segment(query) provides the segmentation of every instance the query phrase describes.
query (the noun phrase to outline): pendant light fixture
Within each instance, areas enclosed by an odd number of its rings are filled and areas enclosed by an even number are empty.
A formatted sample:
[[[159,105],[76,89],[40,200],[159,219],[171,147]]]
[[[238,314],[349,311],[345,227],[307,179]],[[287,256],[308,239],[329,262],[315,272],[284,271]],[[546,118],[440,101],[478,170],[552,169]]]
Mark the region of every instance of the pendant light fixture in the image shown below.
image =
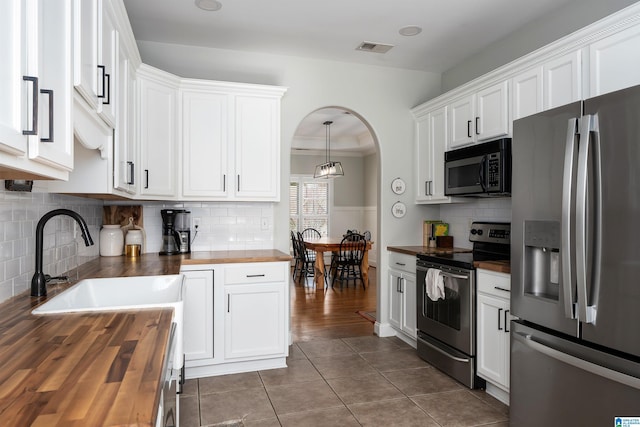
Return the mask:
[[[342,167],[341,162],[331,161],[330,158],[330,125],[334,122],[330,121],[326,121],[322,124],[325,125],[326,141],[326,162],[321,164],[317,165],[315,169],[314,178],[323,178],[327,179],[341,176],[345,175]]]

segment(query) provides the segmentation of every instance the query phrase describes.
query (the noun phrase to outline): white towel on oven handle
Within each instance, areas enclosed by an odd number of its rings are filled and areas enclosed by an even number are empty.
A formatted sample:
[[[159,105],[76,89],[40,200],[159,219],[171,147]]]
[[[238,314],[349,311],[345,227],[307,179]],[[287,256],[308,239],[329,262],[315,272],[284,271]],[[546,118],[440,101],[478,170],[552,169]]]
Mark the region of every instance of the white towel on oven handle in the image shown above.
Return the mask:
[[[425,290],[427,295],[432,301],[436,301],[440,299],[445,299],[444,280],[440,270],[439,269],[429,268],[426,273],[425,278]]]

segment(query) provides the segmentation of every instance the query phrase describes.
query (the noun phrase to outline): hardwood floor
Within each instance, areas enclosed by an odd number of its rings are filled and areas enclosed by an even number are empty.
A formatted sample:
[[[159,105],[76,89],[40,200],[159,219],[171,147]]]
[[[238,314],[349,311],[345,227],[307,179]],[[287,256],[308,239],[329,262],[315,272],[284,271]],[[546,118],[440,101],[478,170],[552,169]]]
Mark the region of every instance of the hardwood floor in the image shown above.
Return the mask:
[[[325,289],[321,288],[316,289],[313,283],[313,277],[308,278],[306,284],[297,283],[290,279],[291,293],[291,327],[294,342],[301,342],[322,339],[342,338],[373,335],[373,324],[361,316],[355,311],[375,312],[377,296],[376,270],[373,266],[369,268],[369,287],[365,290],[359,281],[356,287],[351,281],[349,287],[345,286],[341,289],[338,283],[332,288]]]

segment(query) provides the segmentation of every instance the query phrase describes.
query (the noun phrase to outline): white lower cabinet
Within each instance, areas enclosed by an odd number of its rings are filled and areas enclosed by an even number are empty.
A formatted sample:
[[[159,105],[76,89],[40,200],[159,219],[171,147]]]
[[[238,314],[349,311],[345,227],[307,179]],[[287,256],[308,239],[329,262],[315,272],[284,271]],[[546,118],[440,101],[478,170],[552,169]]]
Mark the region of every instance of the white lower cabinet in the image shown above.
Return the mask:
[[[186,365],[186,379],[285,367],[289,343],[289,309],[288,262],[260,262],[253,263],[198,265],[183,265],[181,271],[185,276],[185,322],[184,345]]]
[[[510,275],[486,270],[478,269],[476,275],[478,292],[477,301],[477,374],[490,383],[487,387],[487,392],[491,393],[491,388],[495,387],[495,393],[500,400],[508,402],[510,357],[510,293]]]
[[[184,306],[184,350],[187,366],[195,366],[203,362],[212,361],[214,356],[214,324],[213,313],[214,291],[214,270],[195,270],[193,271],[184,271],[185,281]]]
[[[390,303],[389,310],[389,324],[399,332],[413,340],[417,339],[416,282],[415,266],[416,262],[414,256],[392,252],[389,256],[389,276],[388,274],[389,298]]]

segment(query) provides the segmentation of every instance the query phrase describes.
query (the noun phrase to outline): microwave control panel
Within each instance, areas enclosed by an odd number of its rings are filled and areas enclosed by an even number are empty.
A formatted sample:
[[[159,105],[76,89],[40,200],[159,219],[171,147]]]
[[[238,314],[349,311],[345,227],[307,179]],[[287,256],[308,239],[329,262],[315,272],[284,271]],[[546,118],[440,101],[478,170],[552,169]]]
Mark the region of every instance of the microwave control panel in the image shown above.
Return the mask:
[[[494,153],[487,156],[487,191],[495,190],[500,188],[500,153]]]

